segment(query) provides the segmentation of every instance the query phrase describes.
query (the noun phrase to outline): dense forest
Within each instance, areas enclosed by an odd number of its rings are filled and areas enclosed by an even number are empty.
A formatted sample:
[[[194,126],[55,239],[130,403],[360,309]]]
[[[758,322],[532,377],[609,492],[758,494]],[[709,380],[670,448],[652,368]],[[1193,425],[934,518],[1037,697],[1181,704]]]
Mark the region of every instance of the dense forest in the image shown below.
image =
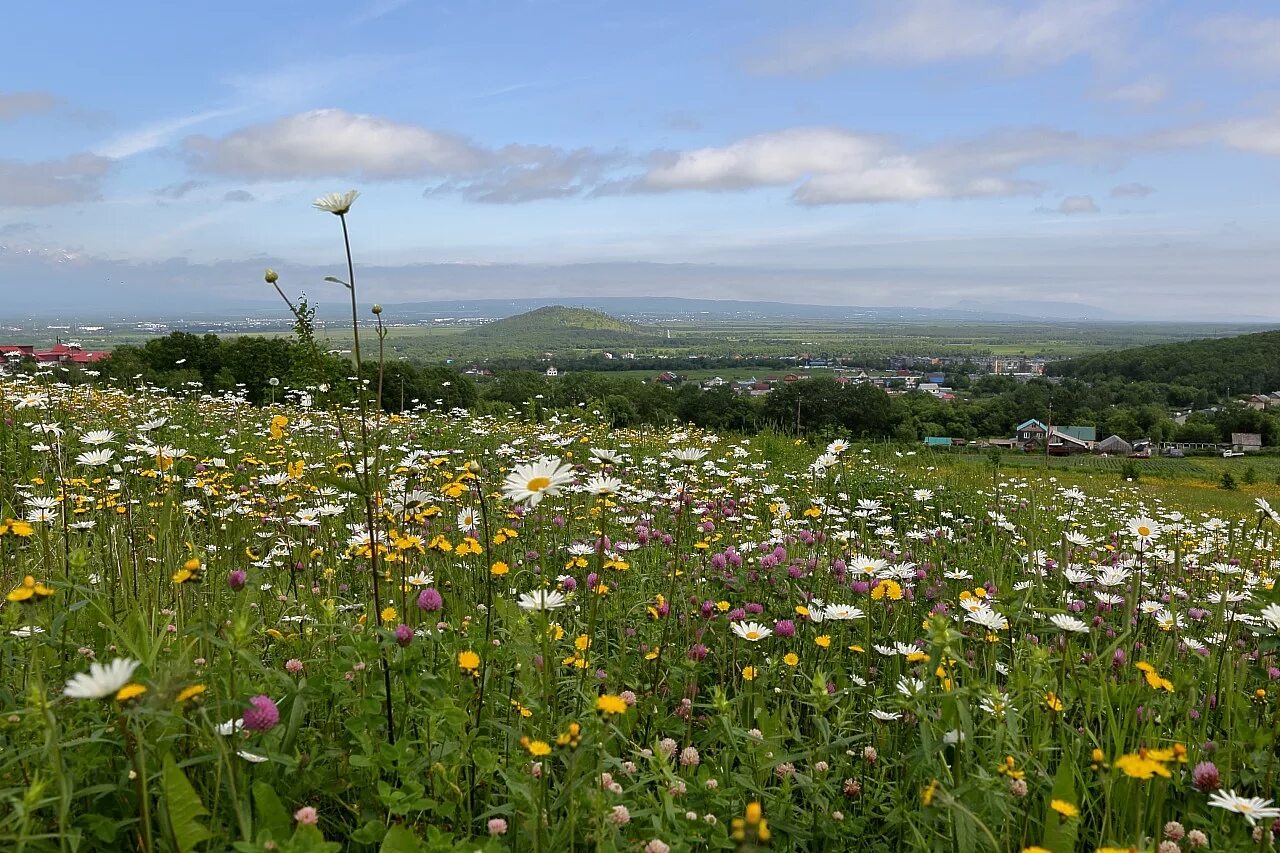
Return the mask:
[[[1280,390],[1280,330],[1227,338],[1190,341],[1173,344],[1162,344],[1108,352],[1052,364],[1047,368],[1051,374],[1094,382],[1113,380],[1139,381],[1181,386],[1206,392],[1214,398]]]

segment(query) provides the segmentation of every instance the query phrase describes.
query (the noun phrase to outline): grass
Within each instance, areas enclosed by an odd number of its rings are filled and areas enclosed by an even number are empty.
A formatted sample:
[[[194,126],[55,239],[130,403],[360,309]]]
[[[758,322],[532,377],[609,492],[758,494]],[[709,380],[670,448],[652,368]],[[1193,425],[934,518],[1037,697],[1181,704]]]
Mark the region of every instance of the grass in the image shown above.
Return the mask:
[[[45,378],[0,380],[0,623],[0,843],[12,850],[801,850],[826,849],[982,851],[1148,849],[1165,833],[1203,833],[1216,850],[1258,849],[1247,821],[1209,798],[1216,787],[1273,799],[1277,732],[1275,570],[1277,525],[1252,503],[1276,487],[1225,493],[1198,478],[1238,460],[1152,460],[1151,476],[1126,484],[1109,466],[1070,459],[1045,471],[1007,456],[994,472],[982,457],[879,446],[815,446],[770,434],[740,440],[678,427],[629,433],[560,414],[535,423],[424,410],[374,421],[369,482],[376,512],[371,532],[351,444],[354,413],[328,407],[319,389],[309,410],[55,385]]]

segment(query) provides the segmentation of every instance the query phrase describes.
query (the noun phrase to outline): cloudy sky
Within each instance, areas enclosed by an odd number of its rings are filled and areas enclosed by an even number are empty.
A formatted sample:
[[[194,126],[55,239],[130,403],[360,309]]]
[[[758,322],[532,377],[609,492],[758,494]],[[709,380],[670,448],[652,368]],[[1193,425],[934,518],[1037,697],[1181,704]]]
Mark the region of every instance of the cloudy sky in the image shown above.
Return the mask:
[[[109,4],[22,3],[6,13],[6,71],[0,86],[0,274],[8,307],[180,305],[261,298],[257,271],[270,262],[296,287],[311,287],[341,261],[337,220],[309,208],[315,195],[350,188],[362,190],[350,222],[368,297],[387,301],[542,295],[682,295],[855,305],[946,305],[1017,298],[1092,303],[1131,317],[1280,316],[1280,8],[1258,3],[1109,0],[902,0],[792,3],[733,0],[630,3],[581,0],[378,0],[180,3],[135,0]]]

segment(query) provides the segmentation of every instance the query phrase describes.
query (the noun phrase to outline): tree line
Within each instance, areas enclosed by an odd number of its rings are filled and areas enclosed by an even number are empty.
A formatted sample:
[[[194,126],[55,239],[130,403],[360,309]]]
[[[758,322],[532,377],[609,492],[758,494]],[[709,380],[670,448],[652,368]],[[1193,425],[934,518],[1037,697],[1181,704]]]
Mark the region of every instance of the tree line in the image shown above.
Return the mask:
[[[1185,383],[1103,377],[1096,381],[1038,378],[1023,383],[1007,376],[986,375],[971,382],[963,370],[947,377],[950,384],[964,390],[964,397],[946,402],[926,393],[890,394],[869,383],[842,383],[823,375],[777,385],[769,395],[754,397],[738,393],[730,386],[704,389],[694,383],[668,385],[616,373],[581,371],[550,378],[535,370],[508,369],[480,382],[451,365],[424,365],[397,359],[385,363],[365,362],[361,374],[374,389],[380,376],[382,408],[394,412],[415,407],[468,409],[541,418],[554,410],[585,409],[621,427],[689,422],[712,430],[753,433],[768,429],[790,434],[915,441],[933,435],[970,439],[1011,436],[1016,425],[1030,418],[1061,425],[1094,426],[1100,438],[1110,434],[1161,441],[1223,442],[1234,432],[1260,432],[1265,445],[1280,445],[1280,417],[1237,405],[1210,407],[1214,397],[1208,390]],[[304,338],[200,335],[176,332],[141,346],[119,346],[108,359],[88,368],[99,380],[130,387],[145,382],[176,391],[237,392],[256,405],[326,386],[329,399],[350,400],[353,394],[354,365],[340,354],[313,346]],[[1180,425],[1170,418],[1170,408],[1198,409]]]

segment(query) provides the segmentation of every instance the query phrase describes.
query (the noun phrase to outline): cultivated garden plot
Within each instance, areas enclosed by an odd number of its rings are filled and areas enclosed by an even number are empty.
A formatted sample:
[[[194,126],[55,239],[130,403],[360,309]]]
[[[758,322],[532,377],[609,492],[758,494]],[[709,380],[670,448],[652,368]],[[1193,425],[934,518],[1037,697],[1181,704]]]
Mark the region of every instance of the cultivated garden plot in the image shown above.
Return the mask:
[[[368,417],[364,444],[355,407],[330,404],[318,387],[307,408],[62,385],[47,373],[0,384],[0,554],[4,582],[0,674],[0,836],[6,849],[283,850],[666,849],[1269,850],[1276,766],[1278,605],[1272,603],[1277,515],[1264,503],[1245,518],[1179,511],[1149,482],[1093,494],[1040,475],[944,477],[893,449],[800,443],[770,435],[735,441],[689,430],[609,432],[587,411],[534,423],[428,410]]]

